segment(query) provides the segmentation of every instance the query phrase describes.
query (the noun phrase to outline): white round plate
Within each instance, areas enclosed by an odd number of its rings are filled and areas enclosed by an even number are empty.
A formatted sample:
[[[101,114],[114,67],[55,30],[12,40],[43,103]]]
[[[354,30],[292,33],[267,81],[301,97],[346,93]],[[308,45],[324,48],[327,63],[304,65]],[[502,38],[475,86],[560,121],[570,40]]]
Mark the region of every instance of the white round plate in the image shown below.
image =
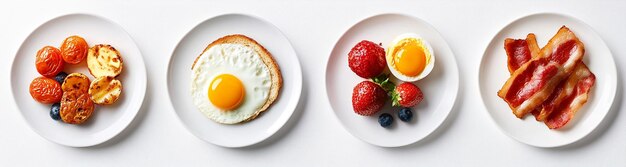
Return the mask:
[[[22,44],[13,62],[10,74],[12,93],[18,108],[25,119],[32,129],[45,138],[58,144],[75,147],[83,147],[96,145],[105,142],[118,134],[127,127],[137,114],[143,102],[146,89],[146,74],[145,65],[139,49],[133,40],[121,26],[103,17],[86,14],[71,14],[55,18],[43,24],[33,31]],[[29,94],[29,85],[33,79],[40,76],[35,67],[35,59],[37,51],[47,45],[58,47],[67,36],[78,35],[83,37],[91,47],[96,44],[109,44],[116,48],[120,53],[124,62],[124,68],[121,74],[117,77],[123,84],[123,91],[120,98],[114,105],[97,105],[95,110],[90,119],[80,125],[73,125],[53,120],[49,115],[51,105],[36,102]],[[66,65],[64,71],[68,73],[80,72],[86,75],[93,81],[94,77],[89,72],[85,61],[77,65]]]
[[[351,27],[337,42],[329,58],[327,65],[325,82],[328,99],[339,121],[351,134],[370,144],[385,147],[398,147],[414,143],[426,137],[438,128],[445,120],[450,113],[455,102],[459,86],[459,78],[458,69],[454,55],[442,36],[428,23],[420,19],[411,16],[396,14],[383,14],[368,18]],[[408,123],[400,121],[397,115],[400,108],[392,106],[389,99],[383,110],[373,116],[361,116],[354,113],[351,100],[352,92],[355,85],[364,80],[351,71],[348,65],[348,53],[352,47],[362,40],[368,40],[382,44],[385,49],[396,36],[405,33],[414,33],[418,34],[430,43],[437,59],[436,63],[431,73],[424,79],[414,82],[424,92],[424,100],[419,104],[413,107],[414,116],[412,121]],[[392,127],[388,129],[381,127],[377,121],[380,113],[390,113],[395,118]]]
[[[283,126],[291,116],[299,102],[302,85],[302,77],[301,68],[295,52],[287,38],[272,24],[259,18],[241,14],[226,14],[209,19],[199,24],[183,37],[175,49],[169,63],[167,78],[169,97],[180,120],[194,135],[208,142],[225,147],[242,147],[252,145],[262,141],[271,136]],[[201,54],[208,44],[219,38],[231,34],[242,34],[254,39],[266,48],[272,55],[280,68],[283,79],[283,85],[278,98],[270,108],[252,121],[240,124],[228,125],[216,123],[203,115],[192,102],[191,91],[191,67],[196,57]]]
[[[617,81],[616,67],[610,50],[600,37],[593,31],[591,27],[579,20],[566,15],[547,13],[541,13],[523,17],[512,22],[495,35],[486,49],[480,65],[479,78],[480,93],[487,110],[495,122],[505,134],[523,143],[538,147],[560,147],[574,142],[584,137],[597,127],[607,114],[614,100]],[[497,96],[497,92],[510,76],[507,68],[506,55],[503,46],[504,38],[515,38],[524,39],[528,33],[535,33],[539,46],[543,47],[562,25],[568,26],[585,45],[585,54],[583,60],[596,77],[595,85],[591,90],[589,100],[577,113],[572,121],[559,130],[550,130],[542,123],[529,116],[523,119],[515,117],[506,103]]]

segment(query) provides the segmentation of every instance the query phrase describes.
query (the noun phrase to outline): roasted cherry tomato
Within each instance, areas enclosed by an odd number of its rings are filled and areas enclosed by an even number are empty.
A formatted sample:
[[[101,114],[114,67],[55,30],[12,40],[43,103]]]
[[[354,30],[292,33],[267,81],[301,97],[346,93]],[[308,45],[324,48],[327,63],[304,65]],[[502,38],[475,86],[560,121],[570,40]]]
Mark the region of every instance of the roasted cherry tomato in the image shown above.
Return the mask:
[[[61,89],[61,85],[53,79],[42,77],[38,77],[33,80],[30,85],[29,90],[30,93],[33,98],[34,99],[39,102],[48,104],[55,103],[59,102],[61,100],[63,93]]]
[[[64,92],[61,102],[60,115],[63,122],[73,124],[80,124],[86,121],[92,114],[94,110],[94,104],[90,98],[89,93],[79,90],[73,90],[68,92]]]
[[[77,64],[84,60],[88,52],[89,47],[87,43],[82,37],[74,35],[69,37],[64,40],[62,44],[60,49],[62,57],[62,59],[66,62],[70,64]]]
[[[55,77],[58,73],[62,71],[64,66],[64,62],[62,58],[60,50],[54,47],[50,46],[45,46],[37,52],[35,65],[38,72],[42,75],[46,77],[51,78]]]

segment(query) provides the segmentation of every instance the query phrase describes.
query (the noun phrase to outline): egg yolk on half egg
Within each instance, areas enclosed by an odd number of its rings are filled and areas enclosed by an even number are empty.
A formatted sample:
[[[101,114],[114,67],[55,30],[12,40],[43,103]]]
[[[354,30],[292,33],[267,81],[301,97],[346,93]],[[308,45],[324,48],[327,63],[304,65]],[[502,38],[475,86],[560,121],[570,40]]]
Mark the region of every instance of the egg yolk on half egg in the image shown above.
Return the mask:
[[[242,102],[245,96],[245,92],[244,87],[242,83],[238,78],[233,75],[229,74],[221,74],[214,78],[209,87],[208,92],[208,97],[212,104],[218,108],[225,110],[231,110],[237,108]]]
[[[412,77],[417,76],[423,72],[430,58],[430,55],[424,46],[422,42],[416,39],[406,38],[394,46],[393,60],[395,65],[395,69],[399,72],[407,76],[411,76]]]

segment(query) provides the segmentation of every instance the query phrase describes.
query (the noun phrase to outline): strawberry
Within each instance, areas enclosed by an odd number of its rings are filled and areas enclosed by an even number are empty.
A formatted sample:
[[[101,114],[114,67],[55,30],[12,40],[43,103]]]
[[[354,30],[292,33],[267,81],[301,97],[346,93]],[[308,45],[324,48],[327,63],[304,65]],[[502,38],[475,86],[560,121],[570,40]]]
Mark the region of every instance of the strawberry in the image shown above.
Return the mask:
[[[367,40],[363,40],[354,46],[348,54],[348,61],[350,69],[359,76],[367,79],[375,77],[381,74],[387,66],[385,56],[385,52],[383,48],[379,45]]]
[[[369,116],[373,115],[382,109],[388,97],[386,91],[382,87],[375,83],[370,81],[363,81],[355,86],[353,90],[352,99],[352,103],[355,114],[356,113],[363,116]]]
[[[419,87],[409,82],[405,82],[401,84],[396,86],[394,90],[389,94],[392,98],[392,105],[395,106],[410,107],[414,106],[419,103],[423,100],[423,94]]]

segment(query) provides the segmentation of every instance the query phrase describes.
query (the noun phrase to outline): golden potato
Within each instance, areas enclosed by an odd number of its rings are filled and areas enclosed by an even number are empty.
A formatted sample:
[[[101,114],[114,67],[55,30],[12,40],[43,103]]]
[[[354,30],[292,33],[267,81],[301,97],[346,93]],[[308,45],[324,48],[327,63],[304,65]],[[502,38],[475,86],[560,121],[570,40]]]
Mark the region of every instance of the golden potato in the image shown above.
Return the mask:
[[[96,78],[104,76],[109,76],[114,77],[120,74],[123,68],[123,61],[121,56],[119,52],[115,48],[110,45],[99,44],[90,48],[88,52],[87,58],[87,62],[88,68],[91,74]]]
[[[111,104],[115,103],[118,99],[122,91],[122,86],[121,82],[113,77],[109,76],[105,76],[95,79],[91,84],[88,92],[90,96],[92,101],[97,104]]]

